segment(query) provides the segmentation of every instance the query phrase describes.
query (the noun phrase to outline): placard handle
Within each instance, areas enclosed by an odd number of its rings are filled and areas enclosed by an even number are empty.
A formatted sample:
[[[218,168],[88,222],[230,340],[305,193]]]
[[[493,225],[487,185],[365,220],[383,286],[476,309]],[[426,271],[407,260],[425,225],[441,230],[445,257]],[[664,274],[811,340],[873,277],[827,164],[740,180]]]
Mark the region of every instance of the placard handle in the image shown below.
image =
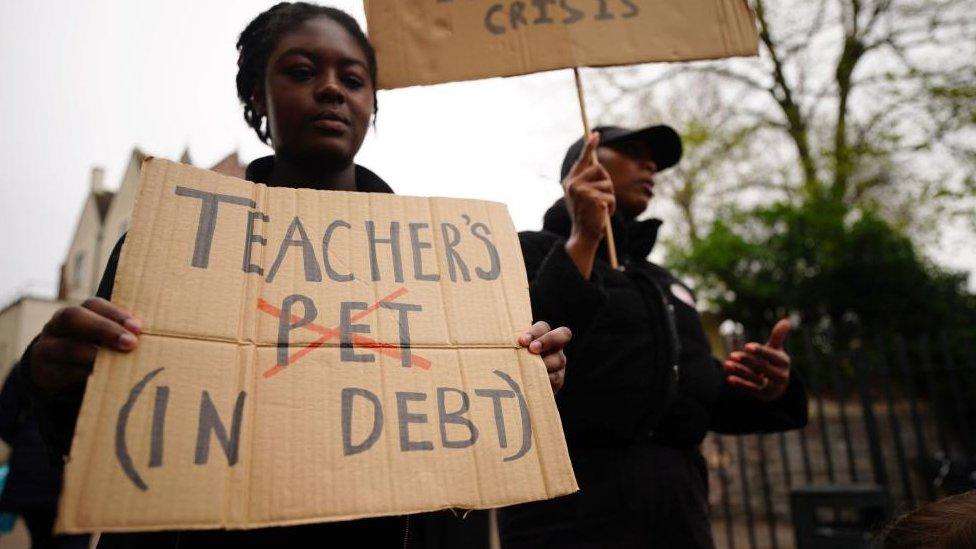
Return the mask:
[[[585,98],[580,72],[578,67],[573,68],[580,111],[584,129],[584,143],[590,137],[591,130],[587,113]],[[610,264],[613,269],[619,269],[619,265],[613,232],[610,219],[609,212],[605,212],[605,234]],[[592,154],[592,161],[594,164],[598,163],[596,149]]]

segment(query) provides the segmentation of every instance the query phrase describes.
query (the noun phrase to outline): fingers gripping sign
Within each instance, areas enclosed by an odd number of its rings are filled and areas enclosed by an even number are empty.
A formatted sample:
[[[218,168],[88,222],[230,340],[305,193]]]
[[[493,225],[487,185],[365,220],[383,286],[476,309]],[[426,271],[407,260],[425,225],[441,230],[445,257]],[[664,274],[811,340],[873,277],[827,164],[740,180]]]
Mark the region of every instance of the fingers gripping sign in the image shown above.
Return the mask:
[[[597,160],[596,153],[600,143],[600,134],[592,131],[576,162],[563,182],[566,201],[573,223],[573,234],[590,242],[599,243],[604,237],[608,220],[615,210],[615,200],[612,181],[609,174]]]
[[[560,327],[553,330],[546,322],[541,321],[535,323],[526,333],[519,337],[518,342],[522,347],[527,347],[530,352],[541,356],[546,366],[551,387],[554,393],[558,392],[565,382],[565,372],[567,359],[563,350],[569,343],[572,337],[570,329],[566,327]]]
[[[789,382],[791,363],[790,357],[783,347],[791,327],[789,319],[782,319],[774,327],[766,344],[752,342],[745,345],[743,350],[732,352],[722,365],[728,375],[726,379],[727,383],[765,401],[775,400],[784,394]]]
[[[138,344],[137,336],[141,333],[141,322],[130,313],[101,298],[90,298],[78,306],[66,307],[56,312],[45,326],[32,348],[29,365],[31,377],[40,390],[56,392],[84,382],[91,370],[99,347],[125,352],[133,350]]]

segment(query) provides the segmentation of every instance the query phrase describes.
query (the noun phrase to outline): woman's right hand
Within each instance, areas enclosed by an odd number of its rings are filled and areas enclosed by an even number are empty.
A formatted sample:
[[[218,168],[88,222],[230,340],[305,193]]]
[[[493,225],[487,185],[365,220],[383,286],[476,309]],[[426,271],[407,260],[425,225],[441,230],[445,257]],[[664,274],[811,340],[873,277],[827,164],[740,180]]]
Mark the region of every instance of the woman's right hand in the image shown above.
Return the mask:
[[[98,348],[103,347],[124,352],[133,350],[138,344],[137,336],[141,333],[141,323],[135,317],[102,298],[89,298],[79,306],[72,306],[58,310],[44,327],[40,335],[34,343],[30,355],[30,375],[35,385],[44,392],[55,393],[84,383],[93,366]]]
[[[595,152],[599,147],[600,133],[592,132],[581,151],[580,155],[563,182],[566,204],[572,220],[571,234],[566,244],[566,250],[584,277],[588,279],[591,273],[595,255],[601,241],[604,237],[607,223],[615,208],[615,200],[612,181],[608,172],[595,159]]]

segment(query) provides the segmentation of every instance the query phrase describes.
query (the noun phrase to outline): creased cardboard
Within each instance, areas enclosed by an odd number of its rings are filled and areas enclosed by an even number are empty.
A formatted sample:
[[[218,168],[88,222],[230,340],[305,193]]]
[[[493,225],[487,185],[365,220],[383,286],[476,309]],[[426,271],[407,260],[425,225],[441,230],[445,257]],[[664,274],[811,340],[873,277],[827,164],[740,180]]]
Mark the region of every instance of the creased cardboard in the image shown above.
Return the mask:
[[[757,53],[758,37],[752,13],[743,0],[365,0],[370,39],[377,49],[380,87],[393,88],[523,74],[569,67],[622,65],[649,62],[723,58]]]
[[[526,277],[516,234],[504,205],[483,201],[271,188],[158,159],[148,159],[143,167],[140,193],[119,266],[113,301],[138,315],[145,325],[138,349],[128,354],[100,350],[84,399],[66,472],[57,528],[61,532],[264,527],[456,508],[488,508],[558,496],[577,490],[544,364],[514,342],[531,323]]]

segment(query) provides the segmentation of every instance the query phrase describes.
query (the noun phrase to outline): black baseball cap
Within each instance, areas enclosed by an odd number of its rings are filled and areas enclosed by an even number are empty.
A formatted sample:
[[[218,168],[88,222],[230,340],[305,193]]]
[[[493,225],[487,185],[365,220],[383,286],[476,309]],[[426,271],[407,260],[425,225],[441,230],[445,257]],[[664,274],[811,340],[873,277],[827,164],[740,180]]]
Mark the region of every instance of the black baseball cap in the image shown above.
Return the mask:
[[[672,127],[665,125],[656,125],[638,129],[630,129],[613,126],[601,126],[593,129],[601,135],[600,146],[631,140],[641,140],[647,142],[650,146],[658,171],[662,171],[671,167],[678,163],[682,155],[682,144],[680,136]],[[568,148],[562,164],[560,175],[560,182],[565,178],[580,155],[585,139],[581,137]]]

